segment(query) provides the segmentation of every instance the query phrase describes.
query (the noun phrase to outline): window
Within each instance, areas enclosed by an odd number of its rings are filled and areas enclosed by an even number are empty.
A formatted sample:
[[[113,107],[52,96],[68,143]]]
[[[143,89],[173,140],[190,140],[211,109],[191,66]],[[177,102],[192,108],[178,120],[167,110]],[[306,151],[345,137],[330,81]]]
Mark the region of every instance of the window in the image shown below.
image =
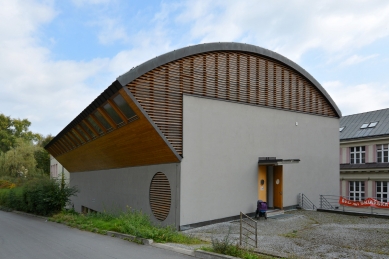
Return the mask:
[[[350,181],[349,184],[349,192],[350,200],[356,201],[360,201],[364,200],[365,195],[365,182],[363,181]]]
[[[72,128],[71,133],[73,133],[68,135],[75,136],[76,138],[79,142],[79,143],[84,144],[85,141],[79,136],[77,131],[74,129],[73,130]]]
[[[112,118],[117,125],[124,122],[123,121],[121,118],[115,111],[109,103],[108,103],[103,106],[103,107],[111,118]]]
[[[379,122],[371,122],[368,127],[371,128],[375,127],[378,123]]]
[[[365,163],[365,146],[359,146],[357,147],[350,147],[350,163],[353,164],[361,164]]]
[[[103,131],[94,120],[93,118],[89,117],[88,118],[89,123],[95,128],[95,129],[100,135],[104,133]]]
[[[89,135],[90,136],[93,138],[95,137],[95,135],[91,129],[86,125],[84,121],[83,120],[80,124],[81,128],[85,130],[83,131],[86,131]]]
[[[77,133],[81,134],[84,139],[87,139],[85,140],[89,141],[89,139],[88,135],[84,132],[80,126],[81,125],[77,125],[75,128],[76,128]]]
[[[128,119],[136,115],[135,113],[124,99],[120,94],[113,98],[113,100],[119,108],[124,114],[127,118]]]
[[[377,122],[363,123],[361,127],[359,128],[364,129],[369,128],[373,128],[378,124],[378,120]]]
[[[377,200],[381,201],[382,202],[388,202],[388,193],[389,195],[388,188],[389,182],[385,181],[376,181],[376,192]]]
[[[339,127],[339,132],[342,132],[344,130],[345,126],[344,126],[340,128]]]
[[[388,144],[379,144],[381,145],[376,145],[377,153],[377,162],[380,163],[385,163],[389,162],[388,157]]]
[[[52,178],[56,178],[58,177],[57,164],[53,165],[51,165],[51,174]]]
[[[112,129],[111,125],[108,122],[101,114],[99,111],[95,111],[94,114],[95,116],[98,120],[106,129],[107,130],[108,130]]]

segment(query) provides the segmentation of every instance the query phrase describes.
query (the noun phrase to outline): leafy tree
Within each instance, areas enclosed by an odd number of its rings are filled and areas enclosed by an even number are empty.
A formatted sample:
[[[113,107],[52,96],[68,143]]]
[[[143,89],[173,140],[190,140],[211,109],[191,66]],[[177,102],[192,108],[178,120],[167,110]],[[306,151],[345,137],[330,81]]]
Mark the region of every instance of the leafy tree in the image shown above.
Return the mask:
[[[53,136],[49,135],[45,136],[47,137],[41,136],[40,137],[36,145],[37,147],[35,153],[34,152],[35,159],[37,163],[36,168],[46,174],[49,175],[50,171],[50,155],[44,147],[45,146],[53,139]]]
[[[37,163],[34,155],[36,151],[37,147],[32,144],[32,143],[19,138],[15,142],[15,147],[13,147],[4,154],[1,158],[2,165],[0,174],[5,176],[16,177],[32,177],[41,172],[36,169]]]
[[[31,124],[27,119],[14,119],[9,116],[5,116],[4,114],[0,114],[0,151],[5,153],[11,149],[16,143],[17,139],[22,139],[26,141],[30,141],[30,142],[39,140],[41,136],[28,130]]]

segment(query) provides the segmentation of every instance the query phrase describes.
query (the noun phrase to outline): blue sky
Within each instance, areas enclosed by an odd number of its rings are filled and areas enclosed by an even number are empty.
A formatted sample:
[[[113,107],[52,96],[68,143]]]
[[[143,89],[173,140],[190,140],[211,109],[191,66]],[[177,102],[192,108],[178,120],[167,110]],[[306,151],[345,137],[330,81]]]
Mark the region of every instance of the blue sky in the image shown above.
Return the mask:
[[[380,109],[389,108],[389,2],[385,0],[330,0],[321,2],[308,0],[280,1],[192,0],[172,1],[72,0],[65,1],[43,0],[2,0],[0,6],[0,112],[15,118],[28,118],[32,123],[31,129],[42,134],[56,134],[61,130],[121,74],[153,57],[185,46],[208,42],[231,41],[256,45],[275,51],[299,64],[321,83],[345,115]]]

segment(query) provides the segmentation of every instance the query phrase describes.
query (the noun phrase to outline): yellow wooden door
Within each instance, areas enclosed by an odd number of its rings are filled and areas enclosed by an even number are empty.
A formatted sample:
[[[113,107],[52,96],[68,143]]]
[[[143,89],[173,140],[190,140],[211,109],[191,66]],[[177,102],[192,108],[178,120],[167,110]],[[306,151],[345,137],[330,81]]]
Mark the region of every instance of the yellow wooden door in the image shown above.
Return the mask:
[[[283,207],[283,176],[283,167],[281,166],[274,166],[273,183],[274,188],[273,186],[274,194],[273,192],[274,200],[274,207],[277,208],[282,209]]]
[[[258,200],[267,201],[267,188],[266,184],[267,180],[267,166],[265,165],[260,165],[258,168]]]

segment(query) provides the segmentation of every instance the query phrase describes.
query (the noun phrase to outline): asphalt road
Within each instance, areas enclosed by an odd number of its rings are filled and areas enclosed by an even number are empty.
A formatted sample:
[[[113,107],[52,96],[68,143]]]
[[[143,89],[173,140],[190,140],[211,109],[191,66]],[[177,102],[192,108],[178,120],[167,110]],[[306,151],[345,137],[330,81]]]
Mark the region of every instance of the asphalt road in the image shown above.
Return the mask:
[[[0,211],[0,259],[49,259],[53,258],[64,259],[72,258],[81,259],[98,259],[113,258],[117,259],[156,258],[167,258],[176,259],[180,258],[193,259],[194,257],[184,255],[171,251],[150,246],[145,246],[115,238],[70,228],[64,225],[47,221],[43,219],[35,217]]]

